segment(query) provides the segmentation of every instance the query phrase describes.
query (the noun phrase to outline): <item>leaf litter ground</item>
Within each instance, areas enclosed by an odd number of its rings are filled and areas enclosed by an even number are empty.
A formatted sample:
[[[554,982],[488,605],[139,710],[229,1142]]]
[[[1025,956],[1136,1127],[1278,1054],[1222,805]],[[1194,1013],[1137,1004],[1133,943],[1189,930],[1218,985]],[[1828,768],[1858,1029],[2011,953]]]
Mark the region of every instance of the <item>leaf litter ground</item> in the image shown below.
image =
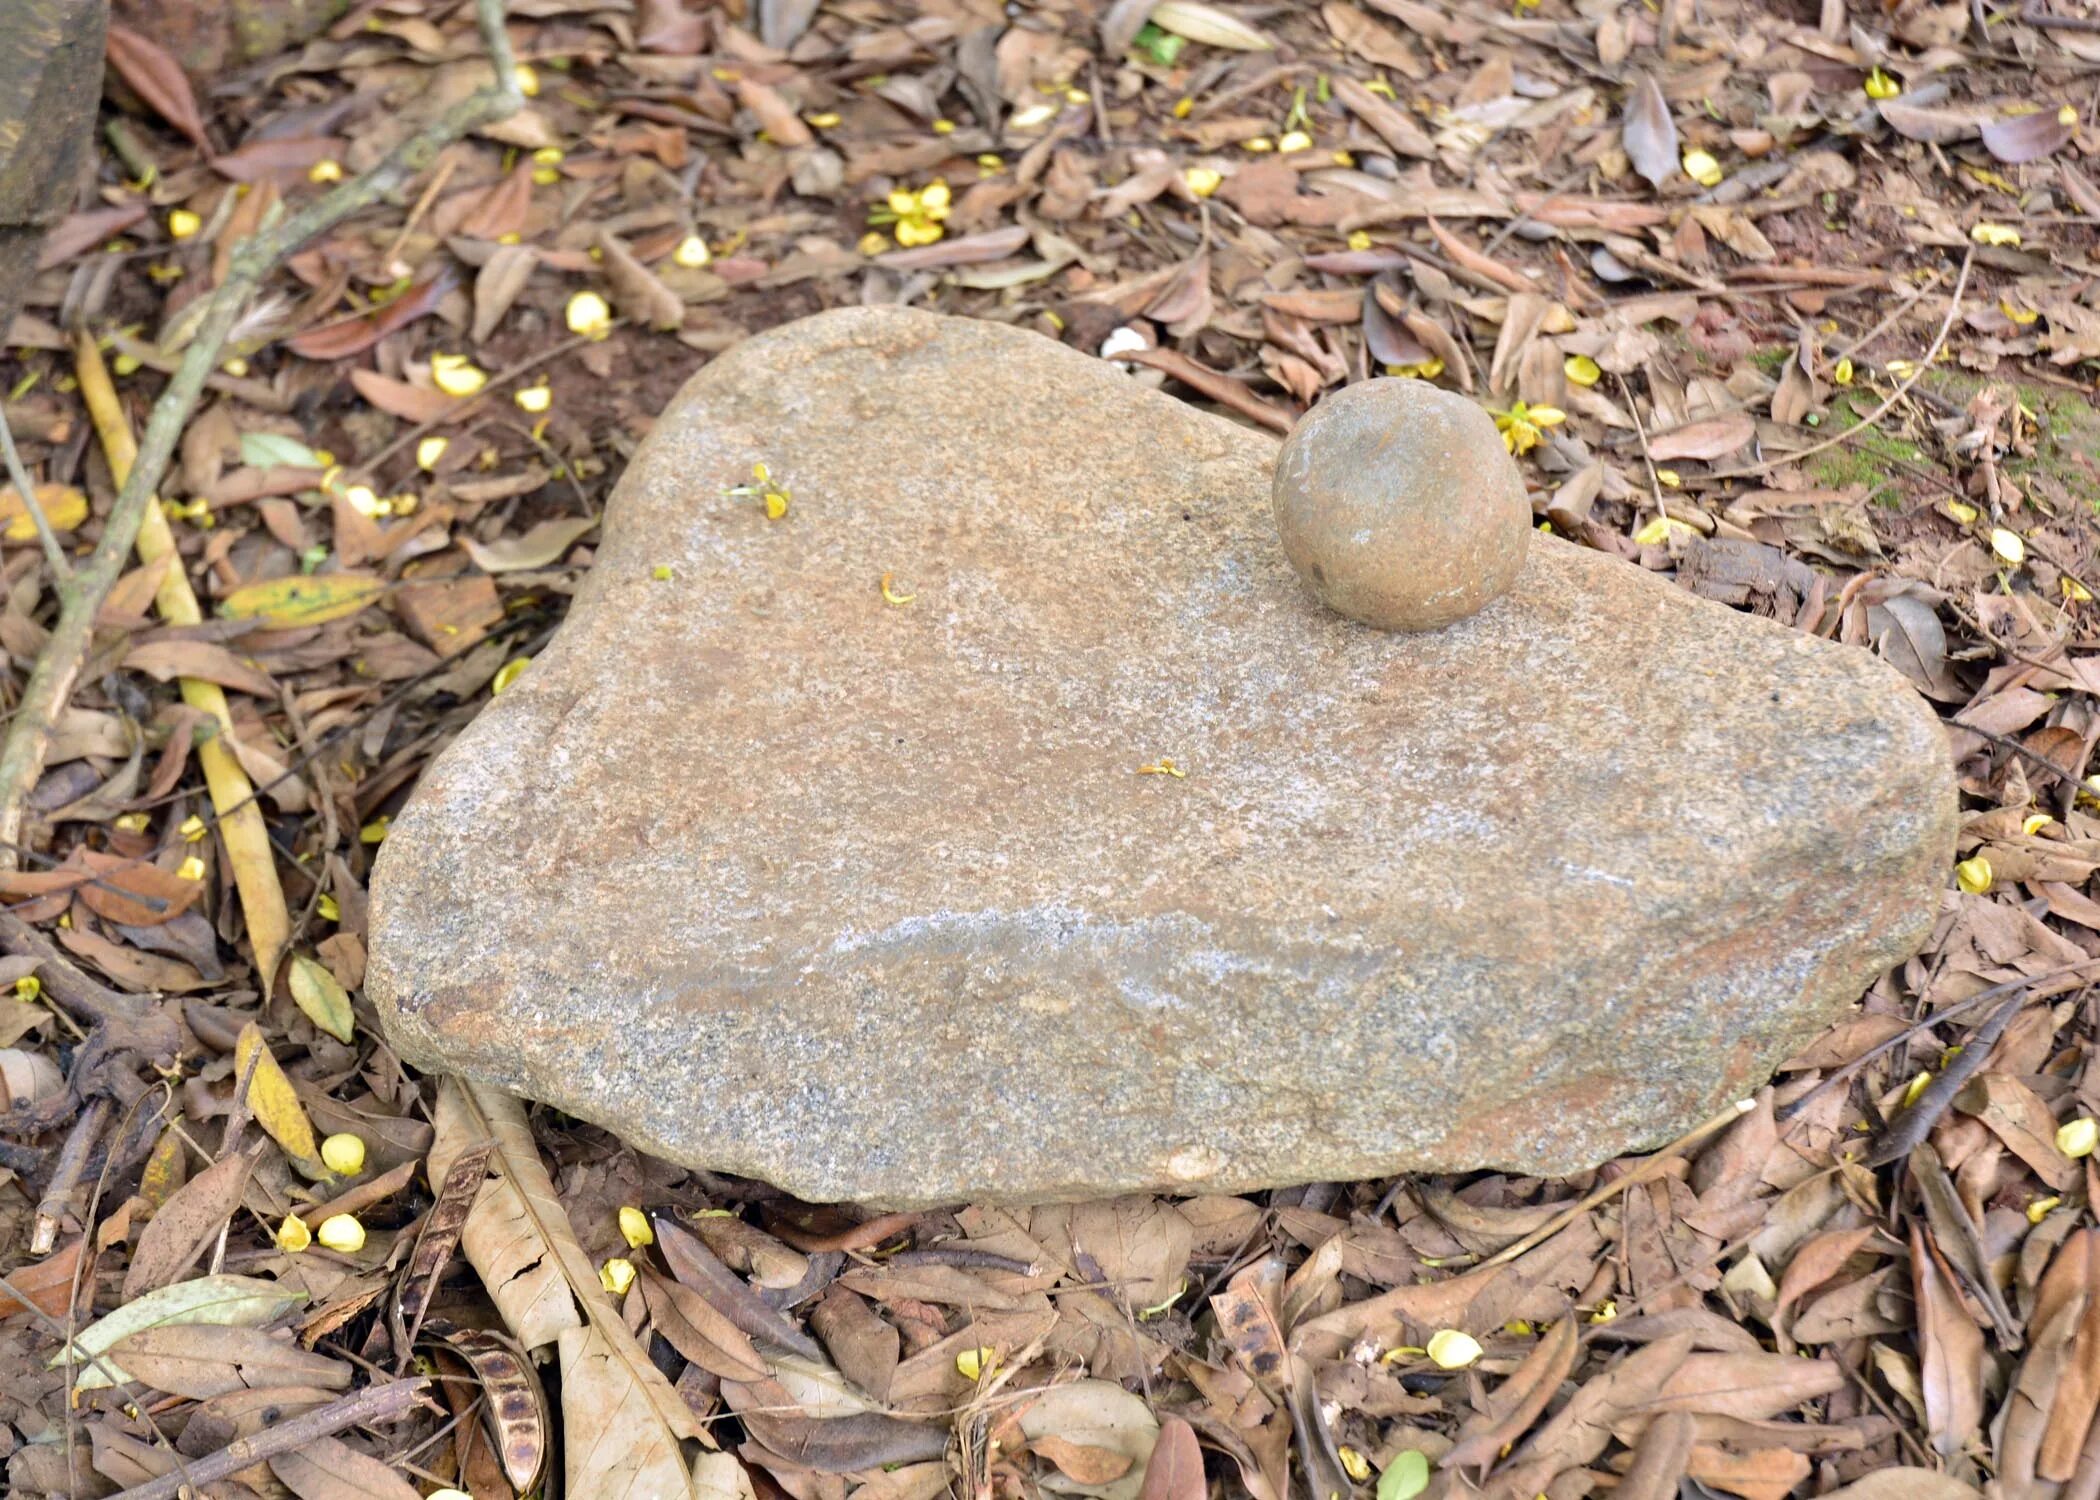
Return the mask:
[[[1880,7],[1332,0],[1318,8],[1196,3],[529,3],[510,17],[530,106],[443,153],[409,188],[298,251],[240,323],[162,489],[169,544],[118,581],[33,793],[0,913],[0,1449],[13,1495],[570,1495],[1015,1496],[1801,1496],[2100,1496],[2100,1239],[2093,1224],[2094,976],[2100,964],[2096,575],[2100,17],[2076,0]],[[359,999],[369,860],[421,768],[557,624],[623,460],[686,373],[755,329],[853,302],[904,302],[1036,328],[1187,398],[1279,431],[1325,389],[1384,370],[1447,383],[1495,409],[1546,526],[1708,596],[1883,655],[1943,709],[1962,774],[1966,826],[1932,943],[1709,1134],[1561,1182],[1495,1175],[1316,1185],[1259,1195],[868,1217],[639,1157],[599,1131],[401,1067]],[[202,57],[197,8],[141,0],[112,38],[102,157],[2,350],[6,417],[66,552],[98,537],[116,489],[105,424],[137,429],[243,236],[361,169],[489,75],[464,8],[386,0],[265,58]],[[290,956],[264,996],[251,883],[204,777],[230,765],[259,793]],[[0,636],[17,686],[47,642],[55,583],[18,493],[8,491]]]

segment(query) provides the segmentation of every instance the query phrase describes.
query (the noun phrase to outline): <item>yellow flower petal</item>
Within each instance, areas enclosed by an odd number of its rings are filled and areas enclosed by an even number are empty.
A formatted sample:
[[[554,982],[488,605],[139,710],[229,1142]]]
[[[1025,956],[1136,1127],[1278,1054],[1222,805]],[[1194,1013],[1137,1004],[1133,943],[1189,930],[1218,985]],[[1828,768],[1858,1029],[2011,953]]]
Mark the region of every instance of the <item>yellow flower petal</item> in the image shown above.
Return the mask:
[[[1955,871],[1958,884],[1963,891],[1980,895],[1986,893],[1993,887],[1994,871],[1987,857],[1980,854],[1956,863]]]
[[[418,467],[426,471],[434,470],[449,446],[449,438],[432,435],[420,440],[416,449],[415,456]]]
[[[571,333],[597,340],[607,337],[611,330],[612,312],[604,297],[595,291],[585,290],[575,293],[569,300],[565,309],[565,322]]]
[[[618,1215],[618,1221],[623,1237],[631,1248],[644,1248],[654,1242],[653,1228],[646,1214],[638,1206],[621,1206]]]
[[[323,1220],[314,1233],[316,1240],[326,1248],[345,1254],[355,1253],[365,1245],[366,1232],[360,1222],[352,1215],[338,1214]]]
[[[345,1176],[355,1175],[363,1169],[367,1156],[366,1144],[357,1134],[346,1132],[340,1132],[327,1137],[321,1142],[320,1155],[323,1163],[332,1171]]]
[[[1998,247],[2018,247],[2023,243],[2020,231],[2009,226],[1986,222],[1980,222],[1971,228],[1970,238],[1979,245]]]
[[[1717,186],[1723,179],[1725,175],[1717,159],[1710,153],[1702,149],[1694,148],[1683,153],[1682,166],[1687,175],[1702,186],[1711,187]]]
[[[463,354],[433,353],[430,361],[432,382],[443,393],[458,398],[474,395],[487,383],[487,374],[475,365]]]
[[[1564,360],[1563,370],[1566,378],[1575,385],[1586,388],[1596,385],[1601,378],[1602,370],[1595,360],[1585,355],[1571,355]]]
[[[614,1257],[606,1261],[600,1268],[601,1285],[606,1292],[614,1296],[623,1296],[634,1282],[637,1272],[633,1262],[623,1257]]]
[[[675,249],[672,258],[677,265],[687,268],[701,268],[711,263],[711,252],[705,240],[697,234],[686,235]]]
[[[2091,1155],[2100,1143],[2100,1123],[2091,1117],[2082,1116],[2064,1123],[2056,1133],[2056,1145],[2067,1157],[2080,1158]]]
[[[179,240],[194,236],[202,229],[202,221],[199,215],[187,209],[178,208],[169,213],[167,219],[167,227],[170,237]]]
[[[1446,1328],[1434,1333],[1427,1342],[1426,1351],[1432,1361],[1443,1369],[1457,1369],[1466,1367],[1482,1357],[1482,1347],[1476,1339],[1460,1330]]]
[[[1891,99],[1900,95],[1902,91],[1901,85],[1881,68],[1877,66],[1871,70],[1862,87],[1869,98],[1877,101]]]
[[[296,1254],[308,1248],[312,1242],[313,1236],[306,1222],[297,1215],[287,1215],[276,1230],[275,1239],[279,1249],[287,1253]]]
[[[2003,562],[2015,567],[2020,566],[2025,561],[2025,543],[2019,535],[2003,527],[1992,529],[1990,540],[1991,549]]]
[[[974,1349],[965,1350],[957,1355],[955,1362],[958,1373],[968,1380],[977,1381],[989,1370],[997,1366],[997,1350],[990,1346],[981,1346]]]
[[[1280,137],[1276,143],[1278,152],[1286,154],[1298,152],[1310,149],[1314,143],[1312,136],[1307,132],[1300,130],[1293,130]]]
[[[1208,167],[1192,166],[1184,171],[1184,180],[1191,193],[1199,198],[1206,198],[1214,194],[1223,181],[1222,173]]]

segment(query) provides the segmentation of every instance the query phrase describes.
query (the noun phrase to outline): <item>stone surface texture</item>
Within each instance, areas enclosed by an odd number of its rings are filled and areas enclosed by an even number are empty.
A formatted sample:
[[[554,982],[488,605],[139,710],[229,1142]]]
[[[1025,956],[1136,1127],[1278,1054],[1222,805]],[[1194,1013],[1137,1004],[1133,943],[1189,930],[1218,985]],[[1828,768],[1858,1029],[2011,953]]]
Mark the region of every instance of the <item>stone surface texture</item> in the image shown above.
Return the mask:
[[[1389,635],[1324,610],[1291,573],[1270,518],[1275,441],[1142,388],[1120,371],[1029,332],[889,308],[828,312],[742,343],[697,374],[641,447],[610,504],[602,549],[559,636],[436,762],[386,840],[374,880],[369,993],[401,1055],[542,1099],[674,1160],[766,1178],[805,1197],[904,1205],[1255,1185],[1485,1166],[1558,1174],[1670,1138],[1746,1091],[1924,937],[1952,856],[1955,792],[1940,725],[1898,674],[1872,658],[1699,600],[1625,563],[1541,536],[1510,594],[1441,632]],[[793,492],[783,520],[730,496],[760,460]]]
[[[1523,568],[1533,520],[1522,478],[1488,413],[1469,398],[1414,379],[1378,378],[1357,383],[1324,398],[1301,419],[1284,442],[1276,466],[1271,500],[1284,552],[1301,578],[1328,607],[1379,629],[1417,631],[1439,628],[1472,614],[1510,590]]]

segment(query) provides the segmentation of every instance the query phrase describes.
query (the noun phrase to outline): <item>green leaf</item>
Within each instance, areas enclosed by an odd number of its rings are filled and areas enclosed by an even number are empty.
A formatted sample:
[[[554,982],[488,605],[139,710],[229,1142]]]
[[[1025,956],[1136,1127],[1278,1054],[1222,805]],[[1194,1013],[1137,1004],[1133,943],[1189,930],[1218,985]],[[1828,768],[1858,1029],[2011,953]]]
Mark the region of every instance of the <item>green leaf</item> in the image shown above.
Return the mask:
[[[260,467],[288,466],[321,469],[326,467],[316,453],[306,444],[295,438],[268,432],[247,432],[240,435],[240,454],[244,464]]]
[[[76,1390],[100,1389],[132,1379],[108,1358],[90,1364],[122,1339],[143,1329],[184,1324],[256,1327],[306,1303],[306,1293],[273,1281],[236,1275],[216,1275],[171,1284],[142,1295],[82,1330],[70,1345],[47,1360],[47,1368],[69,1363],[83,1366],[73,1383]]]
[[[319,1027],[346,1044],[353,1041],[353,1018],[350,998],[331,972],[320,962],[296,953],[292,958],[289,977],[291,995],[302,1011]]]
[[[1160,66],[1172,66],[1187,44],[1187,39],[1165,31],[1149,21],[1138,31],[1132,43],[1132,48]]]
[[[1376,1500],[1411,1500],[1427,1488],[1429,1481],[1429,1464],[1426,1455],[1417,1450],[1405,1450],[1398,1454],[1381,1474],[1376,1491]]]

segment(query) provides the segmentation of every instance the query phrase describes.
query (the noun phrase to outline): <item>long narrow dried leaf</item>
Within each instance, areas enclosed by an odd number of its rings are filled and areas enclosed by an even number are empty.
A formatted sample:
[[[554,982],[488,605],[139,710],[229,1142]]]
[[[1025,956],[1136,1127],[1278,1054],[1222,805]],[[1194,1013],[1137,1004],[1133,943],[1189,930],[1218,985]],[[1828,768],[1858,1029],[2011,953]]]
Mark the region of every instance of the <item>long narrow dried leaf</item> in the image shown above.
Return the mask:
[[[460,545],[483,571],[491,574],[548,567],[561,559],[575,542],[599,524],[599,518],[586,516],[554,519],[540,522],[521,535],[502,537],[486,544],[464,534],[459,539]]]
[[[249,1327],[229,1326],[166,1325],[138,1330],[114,1344],[110,1353],[133,1378],[154,1389],[200,1401],[235,1390],[297,1385],[338,1391],[348,1388],[354,1371],[347,1362],[300,1348],[296,1343]]]
[[[196,99],[181,65],[161,46],[132,28],[112,22],[107,26],[107,60],[130,87],[167,122],[208,155],[211,149]]]
[[[218,1275],[182,1282],[157,1289],[123,1305],[80,1332],[72,1342],[45,1362],[52,1368],[68,1362],[81,1366],[73,1381],[78,1390],[99,1389],[128,1379],[119,1365],[105,1355],[118,1342],[139,1330],[166,1325],[195,1324],[261,1326],[305,1303],[305,1292],[273,1281],[237,1275]]]
[[[420,1500],[420,1491],[404,1479],[390,1466],[333,1437],[323,1437],[295,1450],[273,1456],[269,1461],[270,1472],[301,1500]]]
[[[735,1328],[749,1336],[810,1361],[824,1363],[824,1350],[763,1300],[700,1239],[673,1219],[659,1215],[653,1220],[657,1242],[670,1269],[679,1281],[702,1294]]]
[[[1910,1236],[1913,1293],[1917,1309],[1920,1377],[1932,1447],[1944,1457],[1953,1457],[1971,1440],[1982,1419],[1984,1335],[1964,1308],[1937,1253],[1931,1249],[1921,1227],[1913,1223]]]

